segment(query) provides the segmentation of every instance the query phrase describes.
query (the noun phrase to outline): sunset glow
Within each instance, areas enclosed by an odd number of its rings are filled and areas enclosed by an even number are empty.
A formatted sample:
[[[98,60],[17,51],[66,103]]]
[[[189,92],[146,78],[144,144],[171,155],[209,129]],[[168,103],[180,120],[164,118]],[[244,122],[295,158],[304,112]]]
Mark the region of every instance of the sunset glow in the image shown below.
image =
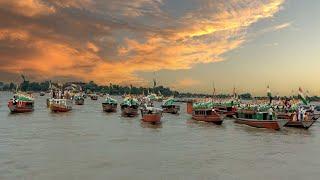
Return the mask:
[[[303,27],[292,28],[299,21],[294,18],[287,18],[275,17],[290,10],[292,4],[301,4],[297,1],[287,2],[283,0],[203,0],[196,1],[186,0],[181,6],[181,1],[153,0],[18,0],[0,0],[0,80],[9,81],[20,74],[24,74],[32,80],[44,80],[48,79],[94,81],[101,84],[115,83],[126,84],[133,84],[147,86],[153,72],[158,72],[157,76],[163,84],[169,86],[174,84],[174,88],[186,91],[193,91],[210,92],[211,81],[217,81],[217,85],[223,91],[230,90],[235,85],[242,91],[250,90],[260,94],[267,83],[273,84],[274,88],[278,88],[280,93],[289,93],[297,85],[306,86],[314,94],[319,92],[319,85],[311,84],[309,72],[303,72],[300,79],[291,74],[290,88],[283,88],[280,81],[270,75],[282,76],[277,69],[271,69],[278,63],[283,60],[283,54],[287,54],[292,50],[283,48],[276,50],[278,59],[257,63],[261,57],[267,57],[263,52],[252,51],[250,56],[246,55],[247,50],[243,50],[247,44],[258,44],[255,40],[274,32],[283,33],[289,29],[296,32],[303,31]],[[246,72],[234,71],[235,67],[243,66],[247,63],[262,66],[267,70],[275,71],[262,74],[264,70],[256,70],[252,66],[252,82],[256,83],[260,79],[257,90],[252,89],[253,85],[248,87]],[[205,64],[211,67],[216,67],[225,62],[231,62],[223,67],[223,72],[208,69],[202,70],[206,77],[199,75],[200,68]],[[273,37],[266,49],[274,48],[281,41]],[[298,69],[299,60],[293,58],[292,63],[296,66],[288,65],[291,69],[290,74]],[[306,58],[313,59],[320,54],[309,54]],[[166,79],[166,72],[171,73],[174,78]],[[312,61],[312,66],[320,65],[320,62]],[[230,76],[238,77],[237,81]],[[243,61],[248,58],[252,60]],[[267,66],[272,63],[272,67]]]

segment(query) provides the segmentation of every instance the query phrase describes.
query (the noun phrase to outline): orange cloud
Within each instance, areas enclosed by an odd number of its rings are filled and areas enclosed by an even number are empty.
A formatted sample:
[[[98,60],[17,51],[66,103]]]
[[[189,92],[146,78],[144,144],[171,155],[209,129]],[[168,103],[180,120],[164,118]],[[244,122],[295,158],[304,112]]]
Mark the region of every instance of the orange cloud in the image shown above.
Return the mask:
[[[123,83],[140,84],[144,82],[143,78],[136,75],[137,72],[147,71],[188,69],[199,63],[210,63],[224,60],[221,55],[238,47],[246,41],[246,29],[252,24],[261,19],[271,17],[278,11],[284,0],[265,0],[215,1],[205,0],[196,2],[197,6],[178,16],[171,14],[162,7],[166,2],[161,0],[154,1],[150,0],[127,1],[106,0],[77,0],[55,1],[51,0],[43,1],[38,0],[18,1],[0,0],[0,5],[5,5],[10,13],[27,16],[23,18],[12,16],[1,17],[6,23],[6,27],[0,27],[0,44],[6,48],[3,62],[0,62],[0,72],[20,73],[27,72],[37,79],[45,79],[57,77],[70,77],[85,80],[94,80],[100,83]],[[181,87],[185,87],[197,84],[193,79],[184,79],[177,84]],[[24,51],[23,47],[27,47],[29,51]]]
[[[31,17],[38,15],[47,15],[51,14],[55,12],[55,8],[54,7],[45,5],[41,0],[0,0],[0,6],[5,7],[14,11],[18,13],[19,14],[26,16]]]

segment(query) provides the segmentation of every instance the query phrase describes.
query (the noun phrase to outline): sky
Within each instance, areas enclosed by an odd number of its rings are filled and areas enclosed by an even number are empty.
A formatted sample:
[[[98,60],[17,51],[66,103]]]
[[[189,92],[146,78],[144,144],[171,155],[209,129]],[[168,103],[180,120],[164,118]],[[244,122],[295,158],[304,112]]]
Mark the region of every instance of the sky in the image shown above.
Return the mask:
[[[0,81],[21,81],[19,74],[24,74],[29,80],[38,81],[51,79],[57,81],[88,81],[92,80],[100,84],[116,83],[126,85],[151,86],[153,77],[157,79],[159,85],[169,86],[174,89],[185,92],[210,93],[215,86],[217,93],[231,93],[234,86],[238,92],[250,92],[256,95],[265,95],[268,84],[274,94],[285,95],[296,94],[299,87],[309,91],[313,95],[320,95],[320,82],[318,78],[320,66],[320,36],[316,36],[320,30],[320,1],[312,0],[128,0],[0,0]]]

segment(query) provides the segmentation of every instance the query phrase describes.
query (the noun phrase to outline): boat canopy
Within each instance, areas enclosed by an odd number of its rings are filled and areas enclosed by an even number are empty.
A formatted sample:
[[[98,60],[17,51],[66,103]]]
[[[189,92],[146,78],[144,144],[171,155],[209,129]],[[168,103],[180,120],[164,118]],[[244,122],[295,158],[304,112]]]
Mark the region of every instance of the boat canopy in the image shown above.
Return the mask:
[[[117,104],[117,100],[112,98],[109,96],[105,99],[105,101],[104,102],[108,104]]]
[[[163,106],[173,106],[175,102],[175,99],[174,98],[170,98],[168,99],[163,102]]]
[[[136,98],[132,98],[129,97],[125,98],[121,104],[121,105],[134,106],[138,106],[139,104],[138,100]]]
[[[34,98],[29,95],[21,93],[18,93],[14,95],[14,99],[17,101],[34,101]]]

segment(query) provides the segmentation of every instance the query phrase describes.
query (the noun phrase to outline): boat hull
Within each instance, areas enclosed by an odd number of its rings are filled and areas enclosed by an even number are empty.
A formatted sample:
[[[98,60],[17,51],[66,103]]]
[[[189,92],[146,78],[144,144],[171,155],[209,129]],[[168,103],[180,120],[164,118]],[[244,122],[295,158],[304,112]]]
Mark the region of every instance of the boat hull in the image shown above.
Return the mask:
[[[159,114],[143,114],[142,117],[142,119],[141,119],[143,122],[154,123],[154,124],[162,122],[161,121],[161,116],[163,115]]]
[[[169,108],[163,107],[163,113],[177,114],[178,114],[180,109],[178,108]]]
[[[252,127],[261,128],[271,129],[275,130],[279,130],[289,121],[285,119],[273,120],[254,120],[242,118],[240,118],[234,117],[236,118],[235,122],[240,124],[244,124]]]
[[[102,105],[103,111],[108,112],[116,112],[117,110],[117,104],[112,104],[102,103]]]
[[[192,120],[193,119],[197,121],[200,121],[213,123],[219,125],[221,125],[223,122],[223,117],[219,115],[216,112],[215,114],[209,115],[197,115],[193,114],[192,116]]]
[[[13,101],[9,101],[8,103],[8,107],[12,114],[13,113],[23,113],[30,112],[34,111],[34,103],[32,102],[33,103],[27,102],[23,102],[13,103]]]
[[[126,107],[122,108],[121,107],[122,115],[128,117],[133,117],[138,115],[138,108]]]
[[[293,114],[288,114],[282,113],[277,115],[279,119],[284,119],[288,120],[288,123],[284,125],[287,127],[291,127],[300,128],[308,129],[313,125],[315,121],[313,116],[308,119],[309,120],[300,121],[294,120]]]
[[[84,99],[76,99],[75,102],[76,105],[84,105]]]
[[[91,96],[91,100],[98,100],[98,96]]]
[[[53,104],[50,105],[50,108],[52,112],[67,112],[73,110],[71,109],[73,108],[64,106],[58,105],[53,103]]]

